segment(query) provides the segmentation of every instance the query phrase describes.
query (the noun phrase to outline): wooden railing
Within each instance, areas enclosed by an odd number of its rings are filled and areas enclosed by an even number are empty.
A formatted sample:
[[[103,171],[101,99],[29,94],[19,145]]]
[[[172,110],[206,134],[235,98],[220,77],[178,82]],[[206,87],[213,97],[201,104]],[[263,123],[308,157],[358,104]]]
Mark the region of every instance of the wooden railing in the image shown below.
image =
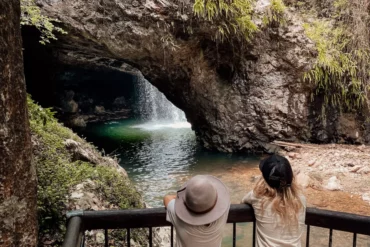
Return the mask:
[[[85,230],[105,229],[105,246],[108,246],[108,229],[127,229],[127,246],[130,246],[130,228],[149,228],[149,246],[152,247],[152,240],[153,236],[152,231],[152,227],[160,227],[171,226],[171,247],[174,243],[173,236],[173,228],[171,224],[166,221],[166,212],[165,208],[152,208],[150,209],[116,210],[94,211],[72,211],[67,213],[68,225],[63,247],[80,247],[84,246],[85,238]],[[353,246],[357,245],[357,234],[361,234],[370,236],[370,217],[353,214],[324,210],[313,208],[307,208],[306,213],[306,223],[307,227],[306,246],[310,246],[310,226],[322,227],[330,229],[329,233],[328,246],[332,247],[333,230],[338,230],[353,233]],[[247,222],[253,222],[253,246],[255,246],[255,235],[256,227],[253,209],[249,205],[241,204],[236,204],[231,206],[227,222],[233,224],[233,246],[236,246],[236,223]]]

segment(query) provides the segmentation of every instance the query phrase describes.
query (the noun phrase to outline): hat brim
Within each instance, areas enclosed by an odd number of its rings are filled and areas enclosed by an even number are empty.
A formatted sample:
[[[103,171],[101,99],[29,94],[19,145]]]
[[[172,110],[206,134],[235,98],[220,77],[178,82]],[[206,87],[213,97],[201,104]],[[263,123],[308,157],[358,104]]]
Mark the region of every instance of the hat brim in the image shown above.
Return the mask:
[[[205,225],[213,222],[220,218],[229,209],[230,205],[230,196],[228,188],[218,179],[212,176],[207,175],[208,179],[213,185],[217,191],[218,198],[216,203],[212,210],[206,213],[200,214],[193,213],[188,210],[184,202],[185,200],[185,196],[186,190],[177,193],[177,197],[175,201],[175,212],[178,218],[187,223],[191,225]],[[186,187],[186,184],[181,187],[183,188]]]

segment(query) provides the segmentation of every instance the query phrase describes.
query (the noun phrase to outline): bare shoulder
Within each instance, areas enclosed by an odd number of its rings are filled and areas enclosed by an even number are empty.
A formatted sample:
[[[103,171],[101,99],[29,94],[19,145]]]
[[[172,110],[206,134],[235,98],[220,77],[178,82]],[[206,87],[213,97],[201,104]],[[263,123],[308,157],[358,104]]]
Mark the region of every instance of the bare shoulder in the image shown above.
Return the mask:
[[[172,200],[176,199],[176,195],[166,195],[165,197],[164,195],[163,202],[165,207],[167,208],[169,204]]]

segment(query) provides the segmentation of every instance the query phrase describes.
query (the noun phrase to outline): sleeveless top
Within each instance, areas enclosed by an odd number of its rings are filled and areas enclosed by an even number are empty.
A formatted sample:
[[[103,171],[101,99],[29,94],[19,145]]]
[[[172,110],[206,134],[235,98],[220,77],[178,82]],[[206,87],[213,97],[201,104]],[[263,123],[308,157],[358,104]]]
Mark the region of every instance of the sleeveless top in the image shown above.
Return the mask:
[[[262,210],[262,202],[261,198],[256,197],[252,190],[243,198],[242,202],[249,204],[253,207],[256,219],[256,247],[301,247],[301,238],[305,225],[306,201],[305,197],[303,195],[299,196],[303,206],[298,215],[298,225],[293,227],[288,227],[280,222],[278,214],[272,210],[272,205],[267,202],[265,203],[263,213]]]

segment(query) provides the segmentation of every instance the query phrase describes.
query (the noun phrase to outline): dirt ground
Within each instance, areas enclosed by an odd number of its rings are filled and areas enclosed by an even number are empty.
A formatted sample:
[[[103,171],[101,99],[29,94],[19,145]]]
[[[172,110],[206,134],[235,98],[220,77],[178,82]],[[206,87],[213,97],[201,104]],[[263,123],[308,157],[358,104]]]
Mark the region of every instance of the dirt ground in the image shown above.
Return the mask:
[[[370,147],[366,146],[342,145],[338,144],[318,145],[309,144],[308,145],[283,143],[277,143],[285,149],[281,153],[289,159],[296,174],[297,182],[304,188],[304,192],[307,198],[308,205],[325,209],[354,213],[370,216]]]

